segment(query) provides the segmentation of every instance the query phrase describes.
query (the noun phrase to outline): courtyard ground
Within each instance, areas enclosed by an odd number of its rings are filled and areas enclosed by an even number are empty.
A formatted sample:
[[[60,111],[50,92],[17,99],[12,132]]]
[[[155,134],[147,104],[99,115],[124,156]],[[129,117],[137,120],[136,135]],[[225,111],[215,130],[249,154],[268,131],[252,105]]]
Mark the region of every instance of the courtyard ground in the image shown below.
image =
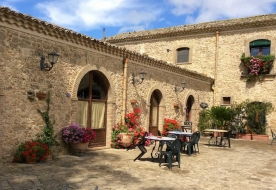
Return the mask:
[[[218,190],[272,190],[276,189],[276,142],[270,147],[269,142],[249,141],[233,139],[231,148],[225,147],[207,147],[208,137],[201,137],[199,145],[200,149],[200,153],[189,156],[185,154],[181,154],[181,166],[179,169],[175,161],[171,171],[164,162],[160,168],[157,162],[152,162],[150,155],[153,145],[147,147],[148,152],[144,155],[140,161],[133,162],[133,159],[140,153],[139,149],[129,150],[130,151],[113,149],[91,150],[81,157],[69,155],[60,155],[57,159],[43,163],[31,164],[16,164],[8,163],[0,165],[0,190],[16,189],[21,190],[36,190],[40,189],[51,190],[94,190],[97,186],[99,190],[134,190],[138,189],[149,190],[179,190],[183,189],[196,190],[210,190],[214,189]]]

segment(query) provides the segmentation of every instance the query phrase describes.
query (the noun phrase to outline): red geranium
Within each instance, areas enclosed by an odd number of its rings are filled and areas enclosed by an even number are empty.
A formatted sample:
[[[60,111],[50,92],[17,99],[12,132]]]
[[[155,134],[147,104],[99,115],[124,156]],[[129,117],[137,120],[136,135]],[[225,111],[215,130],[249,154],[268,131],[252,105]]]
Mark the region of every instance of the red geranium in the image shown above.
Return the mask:
[[[177,120],[173,119],[166,118],[165,117],[164,122],[163,128],[162,135],[167,136],[168,132],[168,131],[172,131],[176,129],[181,129],[180,125]]]
[[[95,139],[96,135],[96,133],[90,128],[84,129],[86,128],[82,128],[83,132],[84,130],[84,135],[81,141],[83,143],[89,142],[94,139]]]
[[[32,157],[33,159],[34,160],[39,161],[43,161],[48,154],[49,156],[49,149],[48,145],[43,143],[39,141],[27,141],[25,142],[20,144],[17,151],[14,156],[13,162],[25,162],[25,158],[28,157]]]

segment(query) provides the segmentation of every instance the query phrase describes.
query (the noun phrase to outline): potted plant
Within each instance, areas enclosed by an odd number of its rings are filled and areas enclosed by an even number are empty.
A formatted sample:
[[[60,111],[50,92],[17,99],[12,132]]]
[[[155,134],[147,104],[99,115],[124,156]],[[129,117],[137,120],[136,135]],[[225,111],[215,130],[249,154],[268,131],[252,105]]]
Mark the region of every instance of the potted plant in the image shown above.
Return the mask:
[[[262,74],[269,74],[271,67],[275,58],[275,56],[271,55],[261,55],[255,56],[245,57],[245,54],[242,54],[241,59],[240,57],[241,62],[245,64],[245,65],[249,70],[249,72],[248,79],[255,78],[261,79]]]
[[[137,102],[137,100],[135,99],[133,99],[131,100],[130,101],[131,104],[136,104]]]
[[[135,108],[133,112],[126,114],[125,119],[125,123],[118,123],[114,126],[112,126],[112,135],[111,142],[110,144],[112,148],[120,149],[121,148],[130,148],[134,146],[144,134],[146,131],[143,127],[139,126],[141,112],[141,108]],[[150,141],[146,141],[146,145],[150,145]]]
[[[178,109],[179,107],[179,103],[174,103],[173,105],[175,109]]]
[[[22,162],[29,163],[34,163],[45,160],[49,154],[49,149],[48,145],[43,143],[39,141],[25,141],[25,142],[20,144],[14,156],[13,162],[17,162],[22,163]]]
[[[38,92],[36,92],[36,97],[41,100],[48,98],[47,97],[47,93],[40,91]]]
[[[68,126],[64,127],[62,130],[62,138],[66,143],[70,144],[72,149],[75,150],[79,150],[83,151],[87,149],[88,147],[89,142],[94,139],[95,139],[96,135],[96,133],[90,128],[81,128],[78,124],[74,123],[73,123]]]
[[[230,126],[230,124],[233,119],[235,115],[234,110],[229,107],[223,106],[214,106],[207,110],[206,109],[206,113],[211,123],[218,129],[224,129],[228,130]]]
[[[165,117],[164,122],[163,128],[162,135],[166,136],[168,135],[168,131],[181,130],[181,127],[177,120],[173,119],[166,118]]]
[[[236,137],[239,138],[249,140],[258,140],[267,141],[269,137],[266,133],[266,115],[272,111],[273,109],[272,104],[269,102],[262,102],[254,101],[250,102],[248,99],[240,104],[232,106],[236,111],[237,109],[238,121],[240,121],[236,123],[237,129],[238,132]]]

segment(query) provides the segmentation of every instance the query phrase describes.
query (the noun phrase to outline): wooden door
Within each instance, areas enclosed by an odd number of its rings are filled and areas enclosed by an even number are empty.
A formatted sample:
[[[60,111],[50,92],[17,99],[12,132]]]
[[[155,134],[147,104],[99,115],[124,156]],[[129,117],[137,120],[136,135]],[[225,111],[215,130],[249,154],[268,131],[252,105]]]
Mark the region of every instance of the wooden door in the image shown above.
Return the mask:
[[[161,99],[162,96],[160,91],[158,90],[154,90],[151,96],[150,104],[151,104],[150,108],[150,112],[149,129],[149,133],[151,133],[156,136],[158,135],[159,116],[159,106]]]
[[[77,123],[83,127],[92,128],[96,133],[96,138],[91,141],[89,145],[93,147],[98,146],[106,146],[106,111],[107,93],[107,89],[106,84],[103,79],[104,76],[100,73],[96,71],[90,71],[83,77],[79,85],[78,92],[78,102],[77,119]]]

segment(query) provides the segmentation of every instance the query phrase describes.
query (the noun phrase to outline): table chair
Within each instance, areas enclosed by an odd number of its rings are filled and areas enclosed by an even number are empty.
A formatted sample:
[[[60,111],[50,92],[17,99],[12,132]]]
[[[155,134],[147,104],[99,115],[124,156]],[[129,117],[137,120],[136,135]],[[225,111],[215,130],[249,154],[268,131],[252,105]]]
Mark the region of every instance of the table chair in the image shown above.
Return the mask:
[[[229,132],[226,133],[225,132],[221,140],[220,145],[222,146],[226,146],[227,143],[228,145],[228,147],[231,148],[230,137],[231,139],[232,134],[232,130],[231,129],[227,131]]]
[[[272,130],[271,128],[272,140],[270,144],[271,146],[273,142],[275,139],[276,141],[276,135]]]
[[[161,162],[163,155],[165,159],[165,162],[168,162],[170,171],[172,168],[172,164],[173,156],[176,156],[176,160],[178,163],[178,168],[180,168],[180,162],[181,158],[180,157],[181,141],[179,139],[175,139],[170,145],[170,148],[172,149],[164,151],[160,151],[159,156],[159,165],[161,168]]]
[[[169,142],[161,141],[158,143],[160,143],[158,149],[158,150],[162,150],[162,149],[165,143],[167,145],[166,150],[167,151],[171,150],[170,144],[173,142]],[[169,137],[177,139],[177,135],[173,134],[168,134],[167,137]]]
[[[188,121],[185,121],[183,126],[182,127],[182,131],[184,132],[188,132],[189,129],[191,133],[192,131],[192,122]]]
[[[134,160],[134,163],[137,159],[140,160],[141,158],[147,151],[145,147],[145,143],[147,139],[144,137],[146,137],[148,133],[146,132],[145,132],[143,137],[142,138],[134,147],[138,146],[138,148],[139,148],[141,152]]]
[[[187,145],[187,152],[189,156],[190,156],[194,149],[194,152],[196,152],[196,146],[194,145],[197,145],[198,151],[199,154],[199,148],[198,144],[200,137],[200,133],[201,132],[197,131],[195,132],[191,135],[191,136],[189,141],[187,142],[182,142],[182,146],[184,149],[185,152],[185,148]]]

